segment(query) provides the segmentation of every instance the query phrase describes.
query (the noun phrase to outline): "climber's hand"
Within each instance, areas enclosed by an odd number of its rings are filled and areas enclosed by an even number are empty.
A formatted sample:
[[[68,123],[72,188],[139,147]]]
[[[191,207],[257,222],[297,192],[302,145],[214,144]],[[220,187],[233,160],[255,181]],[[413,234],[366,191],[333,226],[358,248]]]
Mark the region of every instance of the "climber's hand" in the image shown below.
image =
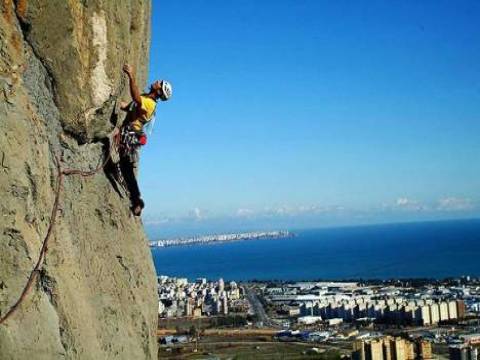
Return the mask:
[[[122,100],[119,104],[120,109],[124,111],[127,111],[130,103],[123,101]]]
[[[133,66],[129,64],[125,64],[123,67],[123,71],[129,76],[131,77],[132,76],[134,71]]]

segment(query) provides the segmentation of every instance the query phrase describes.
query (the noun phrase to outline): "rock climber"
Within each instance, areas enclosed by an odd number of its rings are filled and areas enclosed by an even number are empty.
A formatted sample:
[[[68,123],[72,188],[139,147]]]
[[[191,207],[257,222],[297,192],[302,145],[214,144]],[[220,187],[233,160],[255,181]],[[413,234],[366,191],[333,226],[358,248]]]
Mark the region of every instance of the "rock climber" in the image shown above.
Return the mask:
[[[146,144],[146,135],[144,131],[144,125],[153,119],[158,100],[167,101],[172,95],[172,88],[170,82],[163,80],[158,80],[151,84],[148,93],[141,94],[135,80],[135,73],[133,67],[126,63],[122,69],[128,78],[130,93],[132,100],[131,102],[120,102],[120,109],[128,113],[120,129],[116,134],[119,138],[119,142],[120,170],[125,181],[125,184],[130,195],[131,207],[132,211],[135,216],[140,216],[144,206],[144,201],[142,200],[136,176],[139,159],[139,150],[141,146]]]

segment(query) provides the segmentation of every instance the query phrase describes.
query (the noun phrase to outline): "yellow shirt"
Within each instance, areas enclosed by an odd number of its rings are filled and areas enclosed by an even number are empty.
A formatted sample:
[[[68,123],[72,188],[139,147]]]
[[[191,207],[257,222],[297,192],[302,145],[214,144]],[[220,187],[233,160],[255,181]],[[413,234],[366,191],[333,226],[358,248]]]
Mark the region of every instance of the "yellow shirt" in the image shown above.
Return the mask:
[[[150,121],[155,110],[156,106],[156,102],[150,98],[145,96],[141,96],[141,100],[142,100],[141,104],[140,109],[133,109],[133,119],[131,122],[131,129],[137,132],[141,132],[143,128],[144,124]]]

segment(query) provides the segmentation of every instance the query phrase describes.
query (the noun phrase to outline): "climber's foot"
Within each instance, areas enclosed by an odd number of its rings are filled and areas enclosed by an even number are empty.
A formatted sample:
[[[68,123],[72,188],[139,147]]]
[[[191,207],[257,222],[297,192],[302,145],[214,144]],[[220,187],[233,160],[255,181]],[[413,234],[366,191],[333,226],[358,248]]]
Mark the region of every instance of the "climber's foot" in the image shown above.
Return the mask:
[[[135,216],[140,216],[144,207],[144,203],[142,199],[138,199],[134,204],[132,207],[132,211]]]

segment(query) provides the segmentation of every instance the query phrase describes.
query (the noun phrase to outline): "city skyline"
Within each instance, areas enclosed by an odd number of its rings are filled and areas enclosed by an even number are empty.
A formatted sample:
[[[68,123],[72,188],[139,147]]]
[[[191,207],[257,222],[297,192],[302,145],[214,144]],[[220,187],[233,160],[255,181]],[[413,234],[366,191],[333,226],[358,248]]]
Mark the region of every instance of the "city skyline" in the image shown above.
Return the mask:
[[[480,12],[480,4],[473,2],[407,2],[399,4],[383,1],[365,4],[342,2],[246,1],[230,4],[200,1],[181,3],[153,4],[150,80],[165,77],[173,83],[174,94],[171,102],[159,106],[155,128],[141,157],[140,183],[147,205],[144,219],[147,224],[170,227],[211,226],[234,227],[324,226],[479,217],[480,166],[476,160],[480,154],[478,113],[480,109],[479,32],[475,20]]]

